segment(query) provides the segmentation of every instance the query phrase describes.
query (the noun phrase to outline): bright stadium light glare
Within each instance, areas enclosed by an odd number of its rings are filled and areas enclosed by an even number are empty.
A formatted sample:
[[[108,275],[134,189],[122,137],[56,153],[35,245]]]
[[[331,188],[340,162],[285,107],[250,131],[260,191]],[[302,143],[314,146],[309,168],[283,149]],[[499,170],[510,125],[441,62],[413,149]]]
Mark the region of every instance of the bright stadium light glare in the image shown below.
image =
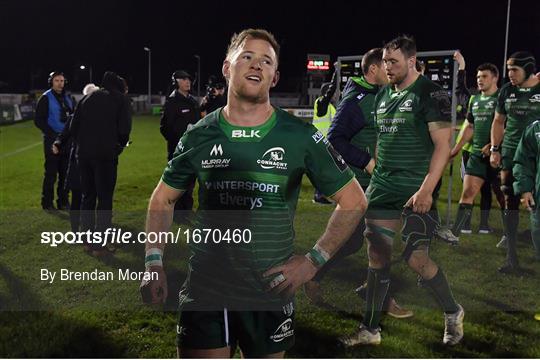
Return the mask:
[[[92,74],[93,72],[92,65],[88,65],[81,64],[79,67],[80,70],[85,71],[83,70],[88,70],[89,76],[89,82],[92,83]]]

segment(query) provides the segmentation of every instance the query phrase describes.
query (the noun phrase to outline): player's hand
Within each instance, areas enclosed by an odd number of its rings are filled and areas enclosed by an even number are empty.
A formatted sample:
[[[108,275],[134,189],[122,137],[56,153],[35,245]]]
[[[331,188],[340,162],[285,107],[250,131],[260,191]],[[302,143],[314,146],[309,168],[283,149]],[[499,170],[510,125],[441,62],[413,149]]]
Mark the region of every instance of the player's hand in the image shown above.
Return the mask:
[[[54,155],[58,155],[60,152],[60,150],[57,144],[55,143],[53,143],[51,147],[51,150]]]
[[[521,203],[525,206],[528,211],[533,211],[535,206],[535,203],[533,195],[531,192],[526,192],[522,194],[521,199]]]
[[[157,280],[142,280],[140,287],[140,291],[142,298],[143,302],[147,304],[158,304],[165,303],[168,294],[166,274],[161,266],[151,266],[146,272],[157,272]]]
[[[271,289],[272,292],[279,294],[287,298],[292,297],[297,289],[305,283],[312,279],[316,275],[317,269],[313,263],[305,256],[294,255],[285,263],[279,266],[274,267],[266,271],[262,276],[273,278],[281,277],[282,281],[275,284]]]
[[[367,165],[366,165],[364,169],[368,174],[372,175],[375,167],[375,159],[373,158],[371,158]]]
[[[491,152],[490,159],[490,163],[493,168],[497,168],[500,166],[501,160],[501,156],[500,152]]]
[[[427,213],[431,208],[433,200],[432,193],[425,190],[421,189],[414,194],[407,202],[404,207],[408,207],[412,208],[413,212],[421,214]]]
[[[481,151],[484,157],[489,157],[491,154],[490,147],[491,149],[491,143],[489,143],[482,147]]]
[[[458,62],[458,66],[459,70],[464,70],[465,68],[465,60],[463,56],[460,52],[459,50],[454,53],[453,58]]]

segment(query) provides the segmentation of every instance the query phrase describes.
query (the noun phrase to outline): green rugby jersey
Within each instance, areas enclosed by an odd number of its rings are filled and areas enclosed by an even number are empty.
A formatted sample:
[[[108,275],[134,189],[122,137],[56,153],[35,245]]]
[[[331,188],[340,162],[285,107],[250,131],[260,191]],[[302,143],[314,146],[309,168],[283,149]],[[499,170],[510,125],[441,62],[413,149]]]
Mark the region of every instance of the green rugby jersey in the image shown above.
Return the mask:
[[[510,83],[506,83],[500,90],[497,105],[496,111],[501,114],[506,116],[506,126],[502,146],[512,150],[516,149],[525,128],[534,121],[540,118],[540,83],[533,87],[529,88],[523,88],[514,86]]]
[[[468,122],[474,125],[472,152],[475,153],[480,154],[483,147],[490,142],[491,125],[493,120],[497,102],[498,92],[497,90],[494,94],[487,96],[480,94],[471,96],[468,107],[467,118]]]
[[[526,128],[517,148],[514,159],[513,171],[513,175],[515,179],[513,186],[516,194],[521,194],[525,192],[532,192],[537,206],[540,202],[540,118],[534,122],[527,128]]]
[[[378,136],[377,143],[377,161],[370,185],[377,188],[381,188],[391,193],[404,194],[414,194],[420,187],[428,171],[434,147],[429,133],[429,123],[438,123],[437,126],[450,126],[451,105],[448,93],[435,83],[423,76],[419,76],[417,80],[405,89],[396,92],[391,85],[384,86],[375,97],[375,123]]]
[[[227,122],[221,114],[221,108],[201,120],[181,138],[174,156],[165,169],[162,180],[173,188],[184,189],[196,179],[199,184],[199,207],[197,211],[197,228],[240,229],[249,229],[252,235],[251,242],[238,244],[225,242],[202,244],[190,243],[191,258],[187,287],[190,298],[206,302],[219,302],[233,308],[257,307],[257,304],[281,303],[281,299],[265,292],[269,280],[261,276],[268,269],[284,262],[292,255],[294,234],[293,221],[303,175],[307,175],[315,186],[328,197],[335,194],[353,179],[353,173],[323,135],[313,125],[307,124],[277,107],[272,116],[262,125],[255,127],[238,127]]]

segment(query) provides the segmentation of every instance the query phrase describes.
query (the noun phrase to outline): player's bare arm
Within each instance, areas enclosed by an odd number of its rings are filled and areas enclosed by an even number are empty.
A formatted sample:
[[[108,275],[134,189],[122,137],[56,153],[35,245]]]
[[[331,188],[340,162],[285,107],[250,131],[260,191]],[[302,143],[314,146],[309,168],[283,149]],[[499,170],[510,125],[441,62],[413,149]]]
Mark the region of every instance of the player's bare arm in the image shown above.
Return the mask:
[[[491,151],[490,162],[491,166],[495,168],[499,167],[501,160],[501,156],[500,151],[498,148],[502,142],[504,133],[504,127],[506,116],[495,111],[495,115],[492,123],[491,132],[491,138],[492,150],[495,145],[497,147],[497,151]]]
[[[155,233],[168,231],[172,223],[172,219],[174,211],[174,205],[178,198],[182,195],[183,191],[172,188],[160,180],[153,193],[150,199],[145,229],[146,233],[156,232]],[[165,243],[158,242],[154,243],[147,242],[145,245],[146,256],[145,260],[146,270],[152,272],[158,272],[158,279],[153,281],[147,281],[143,280],[140,287],[142,297],[144,302],[153,304],[164,303],[167,297],[167,284],[165,272],[163,270],[162,259]]]
[[[459,142],[455,145],[450,154],[450,158],[454,158],[459,152],[463,147],[466,144],[472,139],[474,131],[473,126],[473,124],[469,123],[466,119],[467,125],[465,129]]]
[[[452,130],[449,124],[440,122],[432,122],[430,128],[430,136],[434,145],[433,154],[430,163],[429,170],[420,188],[409,200],[405,206],[409,206],[412,207],[413,211],[421,214],[426,213],[431,209],[433,199],[432,195],[435,188],[442,175],[445,168],[448,162],[450,154],[450,142]],[[445,124],[441,128],[441,124]]]
[[[284,264],[268,270],[263,276],[271,276],[272,274],[281,273],[285,280],[272,290],[278,293],[283,293],[284,296],[292,296],[297,289],[306,282],[312,279],[320,267],[337,252],[342,245],[347,241],[357,226],[359,221],[367,209],[367,201],[362,189],[355,178],[348,184],[331,198],[336,201],[337,205],[329,220],[325,231],[317,242],[312,251],[305,256],[296,255],[292,257]]]

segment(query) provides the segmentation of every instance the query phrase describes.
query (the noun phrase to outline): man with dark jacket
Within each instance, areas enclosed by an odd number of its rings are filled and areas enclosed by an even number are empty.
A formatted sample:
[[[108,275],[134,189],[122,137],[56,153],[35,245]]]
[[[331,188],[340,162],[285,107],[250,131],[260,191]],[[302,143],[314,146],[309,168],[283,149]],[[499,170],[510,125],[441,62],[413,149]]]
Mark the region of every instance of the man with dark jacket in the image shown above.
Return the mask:
[[[65,152],[69,154],[69,163],[66,176],[65,188],[66,192],[71,192],[71,201],[69,210],[71,227],[72,232],[80,232],[80,214],[82,198],[82,193],[80,181],[80,174],[76,156],[77,156],[77,143],[71,140],[72,134],[71,132],[72,128],[71,124],[73,117],[66,123],[63,131],[57,138],[53,144],[52,152],[56,155]],[[83,90],[83,95],[86,96],[99,89],[95,84],[91,83],[85,86]]]
[[[43,133],[45,161],[44,166],[45,170],[42,188],[41,205],[44,210],[53,210],[54,190],[54,186],[58,173],[57,194],[57,208],[61,210],[69,207],[68,195],[64,188],[65,179],[68,163],[68,154],[64,153],[55,155],[52,151],[52,145],[56,138],[63,130],[66,122],[73,113],[75,102],[64,90],[65,82],[65,78],[62,72],[55,71],[50,73],[48,81],[50,88],[39,98],[36,109],[35,124]]]
[[[82,192],[81,221],[81,231],[89,230],[102,232],[111,227],[113,195],[117,177],[118,156],[128,142],[131,129],[131,113],[129,107],[129,101],[124,94],[124,85],[121,79],[113,72],[105,72],[102,83],[102,89],[96,91],[82,99],[75,112],[71,127],[72,133],[77,142],[77,158],[80,172]],[[100,244],[90,244],[89,249],[93,250],[95,255],[102,255],[106,253],[106,249],[99,249]]]
[[[175,89],[166,100],[163,111],[160,124],[160,131],[167,143],[168,162],[172,159],[174,153],[180,139],[190,124],[195,124],[200,118],[200,108],[196,99],[189,94],[191,87],[192,77],[186,71],[178,70],[172,74],[173,85]],[[184,217],[192,210],[193,204],[193,184],[185,192],[181,198],[176,202],[175,209],[175,221],[182,222]]]

